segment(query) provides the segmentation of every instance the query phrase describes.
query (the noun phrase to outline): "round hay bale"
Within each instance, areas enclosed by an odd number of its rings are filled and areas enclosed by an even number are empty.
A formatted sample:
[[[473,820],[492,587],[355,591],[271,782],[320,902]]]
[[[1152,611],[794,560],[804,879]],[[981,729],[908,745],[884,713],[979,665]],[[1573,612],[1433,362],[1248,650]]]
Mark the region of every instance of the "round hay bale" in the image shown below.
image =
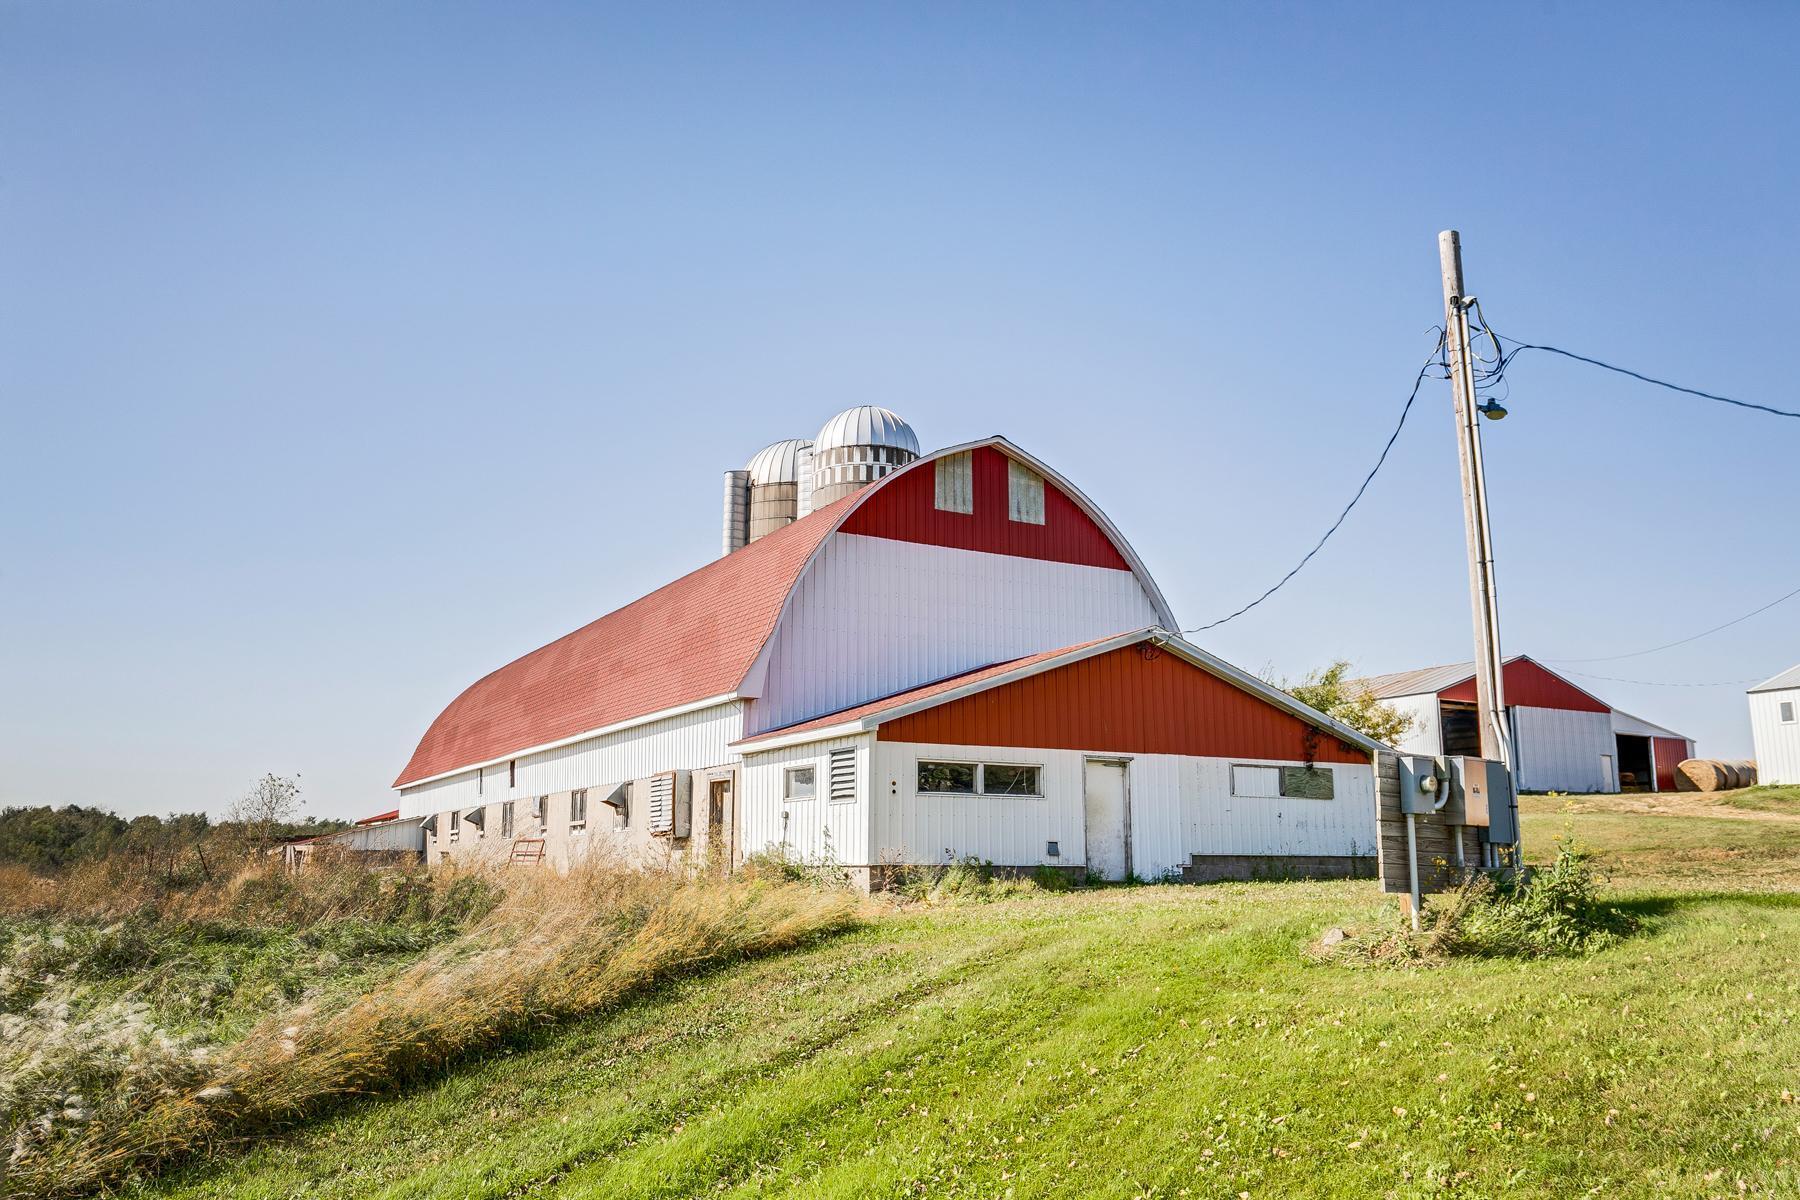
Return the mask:
[[[1723,790],[1728,786],[1723,764],[1711,759],[1686,759],[1677,766],[1676,773],[1677,790],[1685,791],[1711,792]]]
[[[1725,763],[1735,778],[1734,788],[1746,788],[1755,786],[1756,780],[1756,769],[1754,763],[1747,760],[1729,760]]]

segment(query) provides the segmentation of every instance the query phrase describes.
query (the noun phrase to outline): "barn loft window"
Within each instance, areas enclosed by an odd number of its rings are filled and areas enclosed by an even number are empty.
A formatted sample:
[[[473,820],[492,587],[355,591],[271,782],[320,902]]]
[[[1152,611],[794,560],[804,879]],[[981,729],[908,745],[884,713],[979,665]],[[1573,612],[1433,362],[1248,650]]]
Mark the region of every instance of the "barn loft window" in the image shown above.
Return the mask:
[[[1040,475],[1019,463],[1008,459],[1008,485],[1009,519],[1016,522],[1043,525],[1045,520],[1044,480]]]
[[[477,775],[477,795],[480,796],[484,794],[484,768],[478,768]]]
[[[816,796],[816,769],[811,766],[787,768],[784,778],[784,798],[790,801],[809,800]]]
[[[509,760],[508,767],[508,784],[509,788],[516,787],[516,760]]]
[[[1329,768],[1298,766],[1274,766],[1233,764],[1231,768],[1231,791],[1234,796],[1250,798],[1297,798],[1319,800],[1332,800],[1335,793],[1335,775]]]
[[[1028,764],[964,763],[933,761],[922,761],[918,763],[917,789],[919,793],[1038,797],[1042,797],[1041,766]]]
[[[1796,720],[1796,707],[1794,701],[1782,701],[1779,705],[1781,723],[1794,724]]]
[[[936,461],[936,492],[935,507],[941,511],[969,514],[973,511],[972,462],[970,451],[939,457]]]
[[[572,831],[585,829],[587,818],[587,789],[577,789],[571,792],[570,805],[570,827]]]
[[[854,803],[856,799],[856,751],[854,746],[832,750],[829,757],[828,782],[830,804]]]

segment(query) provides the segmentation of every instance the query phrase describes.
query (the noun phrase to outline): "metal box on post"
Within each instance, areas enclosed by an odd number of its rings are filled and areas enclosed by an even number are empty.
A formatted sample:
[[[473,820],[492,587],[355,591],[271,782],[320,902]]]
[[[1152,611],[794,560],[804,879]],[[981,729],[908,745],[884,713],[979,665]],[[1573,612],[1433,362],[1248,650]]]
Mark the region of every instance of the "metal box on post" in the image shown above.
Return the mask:
[[[1487,840],[1495,844],[1509,844],[1516,840],[1512,785],[1504,764],[1491,760],[1461,756],[1447,759],[1449,779],[1449,800],[1445,810],[1447,819],[1455,824],[1488,829]]]
[[[1406,814],[1428,815],[1440,812],[1446,804],[1447,791],[1437,759],[1427,756],[1401,755],[1398,760],[1401,789],[1401,811]]]

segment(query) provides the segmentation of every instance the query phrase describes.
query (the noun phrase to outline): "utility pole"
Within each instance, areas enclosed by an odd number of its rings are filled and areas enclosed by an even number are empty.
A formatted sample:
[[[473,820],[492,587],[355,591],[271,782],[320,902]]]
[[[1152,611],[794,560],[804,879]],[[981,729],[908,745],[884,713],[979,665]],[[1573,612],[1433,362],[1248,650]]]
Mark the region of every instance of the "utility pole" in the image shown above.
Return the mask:
[[[1511,772],[1512,755],[1506,720],[1495,572],[1470,341],[1468,310],[1471,302],[1465,289],[1459,232],[1446,229],[1438,237],[1445,305],[1445,331],[1457,426],[1475,644],[1475,679],[1482,758],[1499,761]],[[1516,798],[1513,825],[1517,837]],[[1518,841],[1512,846],[1517,859]]]

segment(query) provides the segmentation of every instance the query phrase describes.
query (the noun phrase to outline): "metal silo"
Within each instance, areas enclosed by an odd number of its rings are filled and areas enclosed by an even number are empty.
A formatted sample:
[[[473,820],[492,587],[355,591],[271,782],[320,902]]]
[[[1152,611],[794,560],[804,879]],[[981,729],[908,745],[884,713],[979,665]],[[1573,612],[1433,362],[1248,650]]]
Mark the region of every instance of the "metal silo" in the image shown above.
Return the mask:
[[[813,446],[813,482],[810,507],[818,509],[879,479],[919,457],[919,442],[910,426],[890,410],[875,406],[860,406],[840,412],[825,424]]]
[[[747,467],[749,485],[748,541],[754,541],[794,521],[799,516],[800,460],[804,453],[812,448],[813,443],[805,439],[787,439],[769,445],[752,457]]]

